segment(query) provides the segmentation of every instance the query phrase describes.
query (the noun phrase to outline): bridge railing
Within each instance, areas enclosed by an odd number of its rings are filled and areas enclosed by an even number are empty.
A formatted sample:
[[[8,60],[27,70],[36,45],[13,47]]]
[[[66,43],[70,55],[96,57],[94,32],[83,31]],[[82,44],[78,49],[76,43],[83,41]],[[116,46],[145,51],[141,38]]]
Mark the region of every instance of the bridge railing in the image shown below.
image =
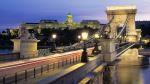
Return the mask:
[[[84,46],[79,46],[71,47],[67,46],[69,47],[65,46],[65,47],[66,48],[62,47],[57,48],[55,52],[57,53],[61,53],[73,51],[82,49],[83,47]],[[39,49],[38,52],[38,56],[48,56],[54,54],[54,52],[52,52],[50,48],[46,49]],[[85,46],[88,48],[90,48],[94,46],[94,44],[90,44]]]
[[[116,55],[118,56],[130,48],[136,44],[134,43],[126,43],[125,45],[121,46],[120,47],[116,49]]]
[[[72,68],[73,70],[68,69],[70,70],[66,70],[68,71],[71,70],[69,71],[71,72],[67,72],[67,73],[62,76],[60,76],[57,78],[53,80],[47,81],[51,84],[62,84],[60,83],[67,84],[78,84],[79,80],[81,80],[83,78],[94,69],[101,64],[100,57],[98,56],[96,56],[96,58],[92,60],[89,61],[91,62],[85,63],[81,63],[78,65],[82,65],[76,69],[74,71],[74,68]],[[77,67],[76,64],[75,67]]]
[[[139,55],[149,56],[150,54],[150,49],[139,49]]]
[[[40,75],[42,75],[46,72],[54,71],[55,70],[61,68],[65,66],[67,66],[80,62],[81,58],[77,56],[72,57],[74,58],[69,58],[69,59],[67,58],[57,62],[49,63],[51,64],[42,65],[38,67],[33,68],[24,70],[25,71],[17,72],[13,74],[6,75],[2,77],[0,77],[0,84],[7,84],[14,83],[18,84],[16,83],[23,80],[24,81],[30,80],[32,78],[36,78]]]
[[[79,46],[70,47],[70,46],[63,48],[63,50],[61,51],[67,52],[77,50],[79,50],[83,48],[83,45]],[[93,43],[86,45],[86,48],[90,48],[94,46],[94,43]]]
[[[0,84],[4,84],[17,83],[21,81],[25,81],[29,80],[33,78],[36,78],[43,75],[46,71],[47,72],[53,71],[64,67],[70,66],[74,64],[79,63],[81,60],[81,56],[82,50],[78,50],[80,51],[75,51],[72,53],[65,53],[67,54],[63,53],[59,55],[61,56],[51,57],[54,59],[59,59],[57,60],[56,61],[45,64],[43,64],[40,66],[36,66],[33,68],[28,68],[25,70],[19,71],[12,74],[10,74],[6,73],[5,75],[1,75],[0,78]],[[89,55],[91,54],[92,50],[92,48],[88,48],[90,49],[87,49]],[[48,60],[52,60],[51,58]]]
[[[103,63],[97,67],[95,68],[97,69],[95,69],[84,78],[77,84],[103,84],[103,77],[105,66],[107,66],[107,63]]]

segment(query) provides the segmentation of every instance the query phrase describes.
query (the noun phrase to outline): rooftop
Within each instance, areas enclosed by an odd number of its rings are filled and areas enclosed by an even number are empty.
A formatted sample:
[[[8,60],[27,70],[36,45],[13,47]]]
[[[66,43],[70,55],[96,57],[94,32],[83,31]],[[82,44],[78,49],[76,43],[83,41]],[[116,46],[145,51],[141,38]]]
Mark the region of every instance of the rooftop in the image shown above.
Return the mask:
[[[97,20],[82,20],[81,23],[87,23],[91,22],[100,24],[101,23]]]

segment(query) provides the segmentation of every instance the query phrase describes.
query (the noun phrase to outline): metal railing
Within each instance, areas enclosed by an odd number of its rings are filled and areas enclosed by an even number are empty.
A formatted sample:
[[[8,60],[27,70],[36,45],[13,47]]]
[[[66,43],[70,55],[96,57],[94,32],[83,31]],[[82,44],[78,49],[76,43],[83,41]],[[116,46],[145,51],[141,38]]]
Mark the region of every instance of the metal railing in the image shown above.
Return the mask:
[[[31,79],[31,78],[35,78],[39,76],[43,76],[41,75],[44,74],[46,72],[52,71],[68,65],[68,66],[75,63],[80,62],[81,58],[80,60],[81,57],[79,56],[75,56],[72,58],[68,58],[70,59],[66,58],[63,60],[57,62],[49,63],[51,64],[42,65],[38,67],[33,68],[24,70],[25,71],[17,72],[13,74],[6,75],[2,77],[0,77],[0,84],[8,84],[13,83],[17,84],[17,82],[22,81],[27,81]]]
[[[124,52],[136,44],[134,43],[129,43],[127,44],[122,46],[117,49],[116,50],[116,55],[117,57]]]
[[[51,84],[78,84],[79,80],[81,80],[83,78],[94,69],[102,63],[100,60],[100,56],[96,56],[96,58],[92,60],[89,60],[91,61],[87,63],[81,67],[78,68],[78,69],[70,71],[70,72],[60,77],[55,78],[57,79],[51,80],[48,82]],[[43,79],[42,81],[44,81]]]

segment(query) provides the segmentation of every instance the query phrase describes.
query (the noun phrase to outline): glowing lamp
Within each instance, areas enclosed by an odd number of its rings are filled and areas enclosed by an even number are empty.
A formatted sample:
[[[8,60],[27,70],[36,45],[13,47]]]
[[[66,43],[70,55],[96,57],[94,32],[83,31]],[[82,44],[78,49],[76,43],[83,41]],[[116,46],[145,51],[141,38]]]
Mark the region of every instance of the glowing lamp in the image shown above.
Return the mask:
[[[86,32],[82,32],[81,36],[82,34],[82,39],[85,40],[87,40],[88,36],[88,33]]]
[[[54,39],[56,39],[57,35],[55,34],[53,34],[52,37]]]
[[[97,40],[99,38],[99,34],[96,33],[94,36]]]

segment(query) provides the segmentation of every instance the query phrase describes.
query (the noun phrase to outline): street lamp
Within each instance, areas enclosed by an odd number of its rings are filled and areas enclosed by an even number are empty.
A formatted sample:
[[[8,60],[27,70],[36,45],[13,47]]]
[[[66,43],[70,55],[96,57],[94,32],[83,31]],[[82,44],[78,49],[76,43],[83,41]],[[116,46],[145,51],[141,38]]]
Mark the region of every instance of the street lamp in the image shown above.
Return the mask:
[[[122,41],[122,36],[119,36],[119,40],[121,44]]]
[[[52,37],[54,39],[56,39],[57,35],[55,34],[53,34]]]
[[[98,33],[97,33],[94,35],[95,39],[99,39],[100,37]]]
[[[84,43],[83,50],[81,58],[81,62],[88,62],[87,51],[85,50],[87,50],[85,42],[86,41],[88,37],[88,33],[86,32],[82,32],[81,37],[82,35],[82,39]]]
[[[78,35],[78,40],[80,43],[81,39],[81,35]]]
[[[101,52],[100,51],[98,48],[98,40],[100,37],[98,33],[94,34],[95,41],[94,48],[92,52],[92,54],[96,55]]]
[[[52,34],[53,45],[51,49],[51,51],[55,51],[56,49],[56,43],[55,43],[57,36],[56,34]]]
[[[127,36],[124,36],[124,40],[126,43],[126,40]]]

